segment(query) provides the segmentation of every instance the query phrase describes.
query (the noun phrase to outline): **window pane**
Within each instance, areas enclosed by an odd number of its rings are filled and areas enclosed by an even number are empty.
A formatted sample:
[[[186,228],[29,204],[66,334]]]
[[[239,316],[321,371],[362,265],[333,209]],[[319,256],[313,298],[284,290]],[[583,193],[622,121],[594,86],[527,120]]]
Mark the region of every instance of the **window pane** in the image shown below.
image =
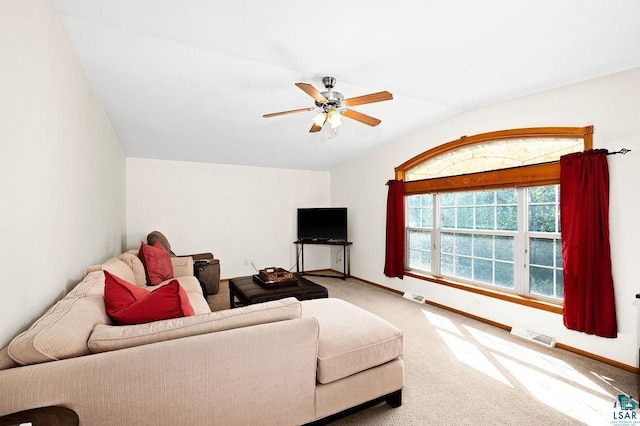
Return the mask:
[[[409,250],[409,257],[408,264],[407,266],[411,269],[420,269],[418,266],[420,262],[420,252],[418,251],[413,250]]]
[[[429,250],[431,247],[431,240],[430,242],[431,233],[428,231],[423,231],[409,230],[409,247],[417,249],[425,249]]]
[[[441,215],[440,214],[441,220],[441,226],[444,228],[455,228],[455,209],[453,208],[442,208],[440,209]]]
[[[472,192],[463,192],[457,194],[457,204],[460,206],[473,206],[474,204],[474,193]]]
[[[530,263],[537,265],[553,267],[554,265],[554,240],[549,239],[531,238],[530,241]]]
[[[493,284],[493,262],[490,260],[474,259],[474,280],[477,281],[486,283]]]
[[[544,268],[534,266],[530,266],[530,293],[551,297],[554,297],[554,269]]]
[[[491,205],[495,204],[495,191],[481,191],[476,193],[476,205]]]
[[[422,220],[421,217],[421,209],[410,208],[408,209],[407,222],[408,220],[407,226],[413,228],[421,227],[420,226]]]
[[[497,206],[497,218],[496,222],[498,230],[516,231],[518,227],[517,218],[517,206]]]
[[[452,255],[448,255],[442,254],[441,257],[441,273],[444,275],[454,276],[453,265],[453,257]]]
[[[440,202],[442,206],[454,206],[455,204],[455,194],[453,193],[443,193],[445,194],[440,194]]]
[[[563,271],[561,270],[556,269],[555,274],[556,272],[556,290],[557,292],[556,297],[558,298],[563,299],[564,296],[563,291]]]
[[[559,227],[559,185],[551,185],[553,186],[531,187],[527,189],[529,203],[528,212],[528,230],[536,232],[560,232]]]
[[[431,231],[422,231],[410,230],[408,234],[408,243],[409,247],[408,260],[408,267],[411,269],[416,269],[426,271],[431,271]]]
[[[474,248],[473,253],[474,257],[480,257],[488,259],[493,259],[493,237],[486,235],[476,235],[474,238]]]
[[[505,190],[500,190],[496,191],[497,204],[503,205],[504,204],[517,204],[517,191],[513,189],[507,189]]]
[[[504,287],[514,289],[514,271],[513,264],[511,263],[495,262],[495,284]]]
[[[465,257],[455,257],[455,276],[463,278],[470,279],[472,278],[471,271],[471,265],[472,263],[471,258]]]
[[[455,254],[459,255],[463,255],[470,256],[472,253],[472,236],[468,234],[454,234],[455,238]]]
[[[529,293],[554,298],[563,298],[563,286],[561,250],[561,240],[549,238],[529,238],[529,245],[530,255],[529,260],[530,264],[529,271]]]
[[[421,195],[412,195],[406,197],[407,199],[407,207],[410,208],[416,208],[421,206]]]
[[[557,232],[556,221],[556,205],[532,205],[529,209],[529,230],[537,232]]]
[[[433,207],[427,207],[423,209],[422,222],[422,227],[428,228],[432,228],[433,226]]]
[[[457,211],[457,228],[464,229],[473,229],[473,208],[469,207],[459,208]]]
[[[529,202],[532,203],[556,203],[556,194],[557,188],[556,184],[551,186],[533,187],[528,188]]]
[[[415,269],[425,271],[431,271],[431,253],[423,251],[411,250],[409,254],[409,263],[408,267],[411,269]]]
[[[514,260],[514,241],[513,237],[509,237],[497,236],[495,239],[495,257],[497,260],[512,261]]]
[[[449,254],[453,254],[454,250],[454,234],[450,233],[442,233],[441,236],[441,251],[444,253]]]
[[[476,229],[480,229],[491,230],[495,229],[494,220],[494,207],[476,207]]]
[[[420,195],[412,195],[407,197],[407,226],[411,228],[433,228],[433,196],[429,194],[422,194]]]

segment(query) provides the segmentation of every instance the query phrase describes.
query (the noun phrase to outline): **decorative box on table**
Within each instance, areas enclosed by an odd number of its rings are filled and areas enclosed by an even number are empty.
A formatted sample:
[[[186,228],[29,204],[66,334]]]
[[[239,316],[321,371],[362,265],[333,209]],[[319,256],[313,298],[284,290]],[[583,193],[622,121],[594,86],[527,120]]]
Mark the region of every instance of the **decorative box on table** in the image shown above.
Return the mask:
[[[254,275],[253,276],[254,281],[263,286],[268,288],[271,287],[277,287],[293,285],[297,285],[297,280],[292,273],[282,268],[276,267],[271,267],[269,268],[261,269],[258,274]]]

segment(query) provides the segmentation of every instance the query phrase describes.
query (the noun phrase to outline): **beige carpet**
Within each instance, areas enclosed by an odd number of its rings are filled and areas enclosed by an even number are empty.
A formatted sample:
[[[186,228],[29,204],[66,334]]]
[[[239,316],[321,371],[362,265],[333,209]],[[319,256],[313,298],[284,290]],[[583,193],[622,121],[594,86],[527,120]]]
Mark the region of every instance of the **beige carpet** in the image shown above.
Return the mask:
[[[316,277],[309,278],[328,288],[330,297],[341,298],[383,317],[405,332],[405,384],[402,406],[394,410],[385,404],[380,404],[333,423],[339,425],[566,425],[574,424],[611,425],[614,413],[614,406],[619,394],[637,396],[637,375],[560,349],[549,349],[513,336],[506,331],[439,308],[410,301],[398,295],[353,279],[345,280]],[[228,309],[228,283],[222,282],[219,294],[208,298],[213,310]]]

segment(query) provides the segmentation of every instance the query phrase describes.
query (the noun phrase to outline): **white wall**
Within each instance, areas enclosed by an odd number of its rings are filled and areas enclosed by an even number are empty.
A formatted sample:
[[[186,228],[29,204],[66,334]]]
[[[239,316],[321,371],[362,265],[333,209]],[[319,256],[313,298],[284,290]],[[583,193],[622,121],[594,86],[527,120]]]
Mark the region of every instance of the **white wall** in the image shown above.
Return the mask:
[[[83,278],[86,266],[98,263],[119,252],[123,245],[125,225],[125,160],[123,152],[107,118],[86,79],[64,30],[47,0],[6,0],[0,3],[0,144],[0,236],[0,294],[0,348]]]
[[[228,278],[256,273],[252,266],[245,266],[245,261],[252,260],[257,269],[274,266],[288,268],[295,266],[296,211],[297,207],[324,207],[329,205],[330,176],[328,172],[306,171],[171,161],[127,158],[127,243],[130,248],[138,248],[149,232],[156,230],[164,233],[176,254],[211,252],[221,261],[221,277]],[[308,251],[305,246],[305,268],[309,270],[329,267],[328,248],[316,248]]]
[[[640,222],[637,218],[640,207],[640,122],[637,115],[640,110],[640,68],[626,72],[482,108],[457,116],[381,149],[372,154],[332,171],[331,178],[331,204],[349,206],[350,222],[350,237],[354,242],[351,267],[353,275],[402,291],[414,291],[425,295],[429,300],[508,325],[521,324],[557,337],[559,342],[633,366],[638,366],[638,305],[634,295],[640,292],[638,277],[638,237],[640,233]],[[610,225],[614,282],[619,333],[617,339],[605,339],[567,330],[562,324],[562,316],[469,293],[407,277],[402,280],[383,276],[385,232],[386,181],[394,178],[394,168],[410,158],[426,150],[464,135],[471,135],[502,129],[549,126],[581,126],[594,125],[594,147],[615,150],[625,147],[633,150],[625,156],[617,155],[609,157],[611,191],[610,202]]]

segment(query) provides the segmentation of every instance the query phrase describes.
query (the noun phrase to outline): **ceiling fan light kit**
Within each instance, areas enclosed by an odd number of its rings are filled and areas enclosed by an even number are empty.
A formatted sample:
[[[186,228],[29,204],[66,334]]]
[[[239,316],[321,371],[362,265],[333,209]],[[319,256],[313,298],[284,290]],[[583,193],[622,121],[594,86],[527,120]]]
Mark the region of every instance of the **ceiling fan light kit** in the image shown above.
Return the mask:
[[[333,77],[323,77],[322,82],[327,91],[320,92],[312,85],[308,83],[295,83],[295,85],[314,99],[316,107],[303,108],[266,114],[262,117],[267,118],[294,113],[314,110],[319,109],[319,113],[314,117],[310,133],[319,132],[328,122],[334,132],[342,123],[342,116],[347,117],[373,127],[381,123],[381,120],[356,111],[350,108],[353,106],[389,100],[393,99],[392,94],[386,91],[379,92],[346,99],[342,93],[333,90],[337,80]]]

